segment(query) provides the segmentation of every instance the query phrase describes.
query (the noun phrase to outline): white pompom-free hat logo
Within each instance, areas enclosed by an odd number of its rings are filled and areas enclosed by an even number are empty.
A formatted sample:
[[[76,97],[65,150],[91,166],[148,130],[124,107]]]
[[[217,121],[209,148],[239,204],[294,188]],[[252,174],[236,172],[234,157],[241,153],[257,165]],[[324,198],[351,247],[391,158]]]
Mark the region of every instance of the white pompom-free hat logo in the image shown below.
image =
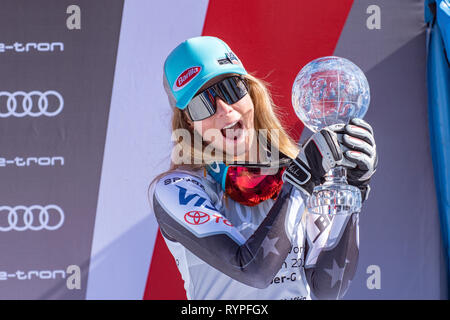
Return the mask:
[[[177,91],[181,89],[185,86],[200,73],[202,67],[198,66],[194,66],[187,69],[181,73],[175,81],[172,89],[176,92]]]

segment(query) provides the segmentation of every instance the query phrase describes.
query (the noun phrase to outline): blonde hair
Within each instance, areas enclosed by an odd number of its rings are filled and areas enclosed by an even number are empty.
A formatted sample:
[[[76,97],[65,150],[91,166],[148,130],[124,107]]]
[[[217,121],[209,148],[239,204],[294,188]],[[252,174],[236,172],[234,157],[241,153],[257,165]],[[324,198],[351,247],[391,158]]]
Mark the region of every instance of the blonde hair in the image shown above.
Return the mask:
[[[254,105],[254,129],[257,131],[261,129],[267,129],[268,133],[267,140],[275,149],[280,151],[291,158],[295,158],[300,150],[297,145],[283,128],[279,119],[279,109],[274,103],[269,92],[267,82],[248,74],[244,76],[248,84],[249,93]],[[187,158],[197,161],[191,161],[191,164],[176,164],[172,162],[169,171],[175,170],[181,167],[184,169],[197,170],[205,167],[207,163],[219,159],[223,159],[223,155],[216,155],[216,158],[205,158],[203,151],[206,145],[204,142],[200,151],[194,143],[180,139],[174,143],[178,144],[184,152],[188,152],[191,156]],[[172,132],[179,129],[188,130],[192,137],[199,135],[188,120],[185,111],[175,107],[172,119]],[[269,130],[276,129],[278,134],[277,139],[271,139],[271,134]],[[201,140],[201,137],[196,138]]]

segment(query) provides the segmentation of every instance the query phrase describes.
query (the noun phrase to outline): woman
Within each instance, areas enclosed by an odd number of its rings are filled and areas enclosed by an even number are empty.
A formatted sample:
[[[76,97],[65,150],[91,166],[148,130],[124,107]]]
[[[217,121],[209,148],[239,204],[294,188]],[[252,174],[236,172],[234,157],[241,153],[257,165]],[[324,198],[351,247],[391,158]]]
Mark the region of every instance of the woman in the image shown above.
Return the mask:
[[[356,270],[358,255],[358,213],[330,218],[306,213],[304,199],[323,178],[326,172],[338,164],[348,167],[348,183],[360,187],[363,199],[367,199],[369,181],[376,168],[376,149],[371,126],[359,119],[353,119],[350,125],[326,128],[312,135],[303,148],[298,148],[281,127],[268,91],[261,81],[248,74],[237,57],[223,41],[214,37],[197,37],[186,40],[171,52],[164,64],[164,86],[174,112],[172,126],[176,143],[172,157],[171,169],[161,175],[152,183],[149,196],[162,234],[175,260],[184,281],[188,299],[310,299],[310,291],[318,298],[336,299],[343,296]]]

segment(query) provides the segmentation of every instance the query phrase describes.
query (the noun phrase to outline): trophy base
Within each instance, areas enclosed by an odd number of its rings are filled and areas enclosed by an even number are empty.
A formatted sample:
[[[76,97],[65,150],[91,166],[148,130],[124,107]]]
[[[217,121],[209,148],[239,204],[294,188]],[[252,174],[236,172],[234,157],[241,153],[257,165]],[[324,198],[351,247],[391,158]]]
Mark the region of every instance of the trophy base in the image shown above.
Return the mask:
[[[346,183],[346,169],[342,167],[337,167],[330,170],[325,176],[326,182],[322,185],[316,186],[307,201],[307,207],[310,213],[321,215],[347,215],[361,210],[362,203],[360,190],[356,187]]]

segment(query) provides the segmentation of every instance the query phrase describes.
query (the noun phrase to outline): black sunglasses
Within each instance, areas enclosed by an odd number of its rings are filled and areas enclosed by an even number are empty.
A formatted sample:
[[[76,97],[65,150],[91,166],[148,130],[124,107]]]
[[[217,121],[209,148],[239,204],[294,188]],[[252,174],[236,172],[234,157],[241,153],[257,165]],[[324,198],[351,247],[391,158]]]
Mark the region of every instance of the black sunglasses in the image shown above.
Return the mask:
[[[248,92],[248,86],[246,81],[243,77],[237,76],[233,76],[226,78],[195,95],[189,103],[186,109],[192,121],[201,121],[215,114],[217,109],[216,102],[216,98],[217,96],[228,104],[234,104],[244,97]]]

